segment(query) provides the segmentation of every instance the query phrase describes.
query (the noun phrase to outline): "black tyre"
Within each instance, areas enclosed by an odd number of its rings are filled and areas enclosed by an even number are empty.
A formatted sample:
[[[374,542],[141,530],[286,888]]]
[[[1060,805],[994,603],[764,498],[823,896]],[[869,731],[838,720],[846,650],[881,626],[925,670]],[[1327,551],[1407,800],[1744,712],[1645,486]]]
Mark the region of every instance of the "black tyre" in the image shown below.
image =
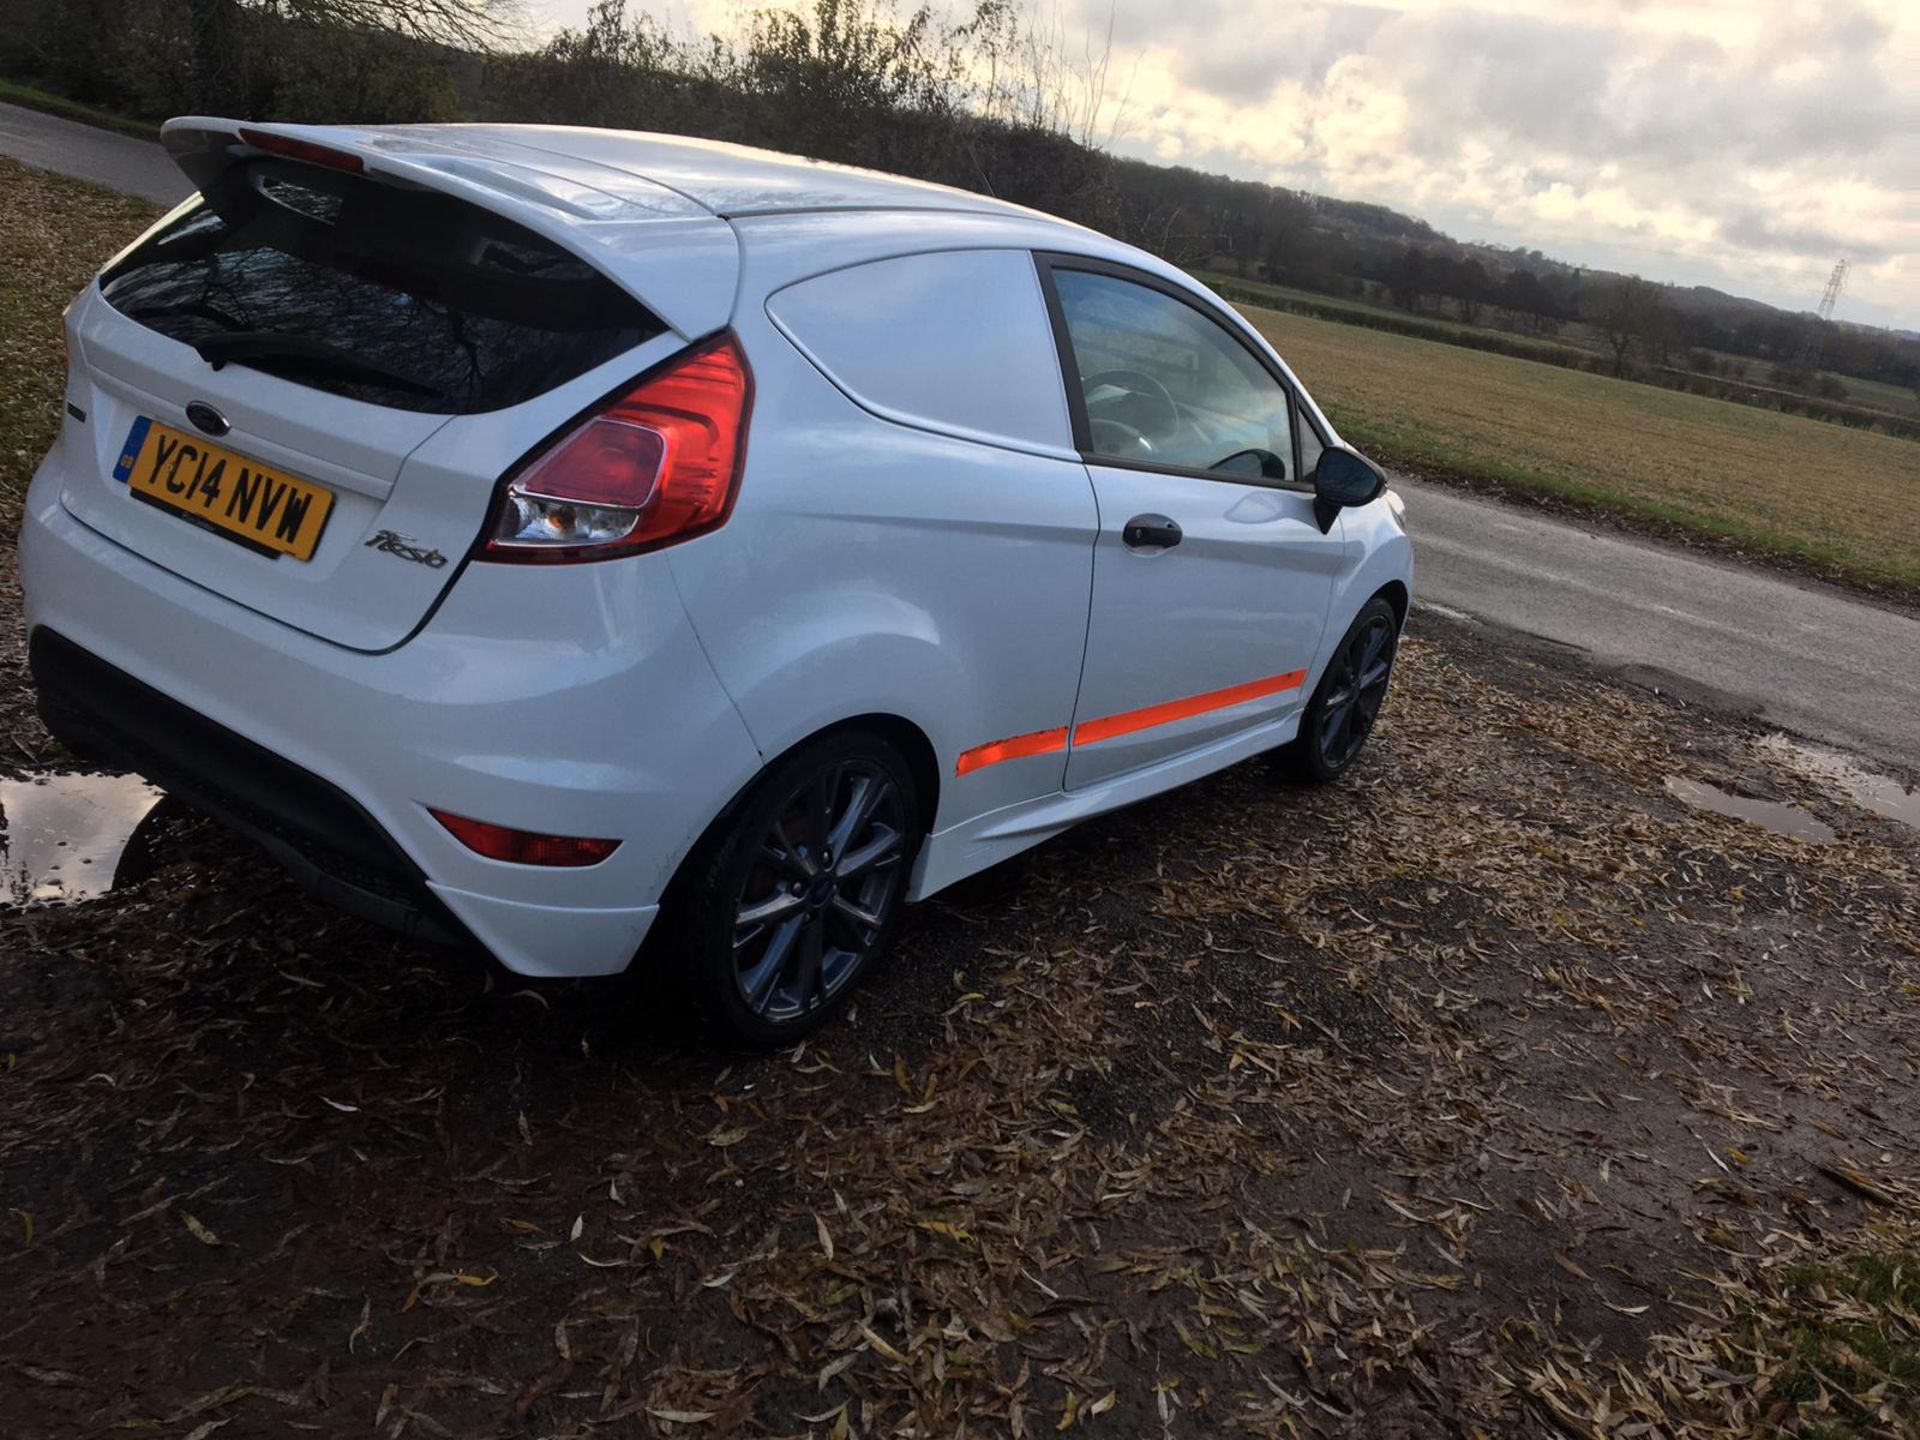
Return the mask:
[[[1283,771],[1306,783],[1321,784],[1334,780],[1354,763],[1372,730],[1387,693],[1399,636],[1399,622],[1394,608],[1378,596],[1364,606],[1343,637],[1304,712],[1297,739],[1275,753]]]
[[[908,765],[893,744],[870,732],[844,731],[808,743],[772,766],[710,839],[689,885],[678,898],[677,959],[703,1009],[726,1034],[749,1045],[773,1047],[795,1042],[818,1028],[845,1005],[860,978],[890,945],[899,922],[909,870],[920,838],[919,806]]]

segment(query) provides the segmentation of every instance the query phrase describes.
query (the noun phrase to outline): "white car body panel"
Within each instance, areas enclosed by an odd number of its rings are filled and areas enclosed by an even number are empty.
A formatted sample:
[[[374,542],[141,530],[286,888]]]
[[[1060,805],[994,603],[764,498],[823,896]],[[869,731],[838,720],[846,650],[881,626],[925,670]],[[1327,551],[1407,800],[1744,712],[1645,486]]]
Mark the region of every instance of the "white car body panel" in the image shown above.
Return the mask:
[[[900,715],[929,739],[940,768],[939,825],[955,810],[983,810],[1061,785],[1064,755],[1035,755],[955,777],[955,757],[972,746],[1065,723],[1078,687],[1087,622],[1089,558],[1098,522],[1091,487],[1079,459],[1048,459],[897,426],[884,445],[848,447],[848,423],[875,424],[794,351],[796,365],[782,366],[780,383],[762,383],[756,403],[752,506],[742,503],[724,530],[663,552],[707,653],[761,750],[772,757],[836,722],[863,715]],[[786,343],[764,318],[742,314],[738,330],[747,346]]]
[[[684,619],[663,567],[604,565],[549,571],[473,566],[420,634],[392,653],[371,656],[321,641],[249,612],[124,551],[69,516],[48,483],[50,459],[30,490],[20,556],[28,628],[47,625],[123,671],[348,792],[421,868],[453,910],[509,968],[528,975],[607,974],[626,967],[676,866],[726,798],[750,781],[762,760]],[[427,813],[428,805],[474,816],[532,815],[556,833],[627,836],[645,815],[643,843],[626,843],[601,865],[575,870],[538,869],[486,859],[464,848]],[[671,706],[648,703],[662,687],[671,688]]]
[[[76,459],[62,501],[75,518],[178,574],[292,626],[354,649],[378,651],[403,642],[455,578],[453,566],[400,565],[367,546],[372,535],[390,529],[457,561],[484,520],[500,470],[536,437],[551,432],[622,381],[682,347],[680,338],[666,334],[517,407],[454,417],[396,410],[332,395],[237,364],[214,372],[182,343],[129,323],[91,291],[70,318],[87,371],[70,384],[69,398],[90,417],[83,425],[68,417],[59,443],[92,448],[92,464]],[[110,473],[134,418],[144,416],[192,433],[182,411],[190,399],[213,403],[234,425],[218,444],[330,488],[335,508],[313,561],[296,565],[245,552],[224,539],[132,502]]]
[[[1300,491],[1091,464],[1102,525],[1095,553],[1093,601],[1067,786],[1072,791],[1296,712],[1310,695],[1309,674],[1325,622],[1342,541],[1339,524],[1323,535],[1312,517],[1312,497]],[[1083,727],[1118,716],[1299,673],[1299,683],[1094,741]],[[1120,536],[1128,519],[1146,513],[1166,514],[1185,532],[1177,548],[1129,549]],[[1196,634],[1210,637],[1204,646],[1191,643]]]
[[[1092,231],[980,196],[734,146],[556,126],[250,127],[356,153],[374,176],[440,190],[496,211],[588,261],[658,315],[672,331],[515,407],[456,417],[384,410],[235,365],[213,376],[190,349],[127,320],[91,288],[69,315],[74,407],[30,490],[20,548],[28,619],[339,789],[390,835],[446,909],[507,967],[529,975],[605,975],[627,966],[697,840],[774,759],[827,728],[864,718],[926,753],[938,789],[910,893],[921,897],[1080,822],[1286,742],[1347,621],[1373,594],[1410,592],[1411,548],[1386,499],[1343,511],[1323,535],[1303,490],[1086,464],[1079,453],[1034,255],[1061,252],[1125,265],[1191,295],[1282,373],[1329,444],[1338,435],[1260,335],[1180,270]],[[721,528],[654,553],[586,565],[402,564],[365,547],[371,531],[395,528],[457,560],[471,548],[508,466],[654,363],[729,327],[746,353],[755,387],[738,502]],[[137,525],[101,477],[135,412],[178,427],[187,397],[214,400],[235,423],[227,444],[335,488],[339,507],[313,562],[278,567],[176,521]],[[620,839],[601,864],[561,870],[487,860],[454,840],[427,807],[546,833]],[[1301,686],[1078,747],[1075,724],[1297,670]],[[168,124],[167,147],[199,183],[248,154],[235,121],[191,118]],[[1182,547],[1155,555],[1122,548],[1118,528],[1142,511],[1172,514],[1187,531]],[[980,761],[999,741],[1056,733],[1052,748]]]
[[[915,898],[926,896],[1023,852],[1087,820],[1173,790],[1289,742],[1297,732],[1299,717],[1297,710],[1205,742],[1154,764],[1073,789],[1049,791],[987,812],[971,815],[929,835],[915,875]]]

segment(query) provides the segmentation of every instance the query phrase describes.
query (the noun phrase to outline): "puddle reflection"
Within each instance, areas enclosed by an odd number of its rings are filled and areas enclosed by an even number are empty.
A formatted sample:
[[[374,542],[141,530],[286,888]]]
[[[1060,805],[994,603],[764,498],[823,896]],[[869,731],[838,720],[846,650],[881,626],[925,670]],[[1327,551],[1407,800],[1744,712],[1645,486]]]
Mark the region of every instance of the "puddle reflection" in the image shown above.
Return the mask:
[[[1829,843],[1837,838],[1834,831],[1810,813],[1793,805],[1734,794],[1695,780],[1669,776],[1665,782],[1666,791],[1687,805],[1757,825],[1779,835],[1812,843]]]
[[[0,904],[61,903],[88,899],[107,893],[116,883],[138,878],[150,862],[141,836],[163,793],[136,776],[77,773],[0,781]]]
[[[1761,741],[1761,748],[1800,773],[1839,792],[1859,807],[1920,830],[1920,788],[1868,770],[1844,755],[1780,735],[1771,735]]]

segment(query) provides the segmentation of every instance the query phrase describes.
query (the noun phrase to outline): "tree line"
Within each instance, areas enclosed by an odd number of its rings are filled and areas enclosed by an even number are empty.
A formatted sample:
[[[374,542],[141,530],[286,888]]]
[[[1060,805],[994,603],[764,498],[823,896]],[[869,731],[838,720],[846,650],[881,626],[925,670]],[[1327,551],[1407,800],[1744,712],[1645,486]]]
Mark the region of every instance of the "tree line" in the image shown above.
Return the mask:
[[[1087,223],[1178,262],[1332,295],[1360,296],[1417,313],[1544,336],[1584,323],[1616,374],[1676,365],[1716,374],[1732,355],[1760,362],[1773,384],[1813,387],[1820,368],[1909,386],[1920,385],[1920,343],[1866,328],[1838,326],[1723,294],[1574,268],[1529,250],[1463,244],[1387,208],[1113,156],[1106,148],[1125,113],[1106,52],[1074,53],[1011,0],[980,0],[956,21],[892,9],[889,0],[814,0],[802,10],[749,9],[729,34],[690,36],[613,0],[541,44],[518,43],[500,13],[462,0],[10,0],[14,18],[0,30],[0,73],[104,109],[147,119],[194,111],[322,122],[516,120],[659,130],[760,145],[960,185]]]

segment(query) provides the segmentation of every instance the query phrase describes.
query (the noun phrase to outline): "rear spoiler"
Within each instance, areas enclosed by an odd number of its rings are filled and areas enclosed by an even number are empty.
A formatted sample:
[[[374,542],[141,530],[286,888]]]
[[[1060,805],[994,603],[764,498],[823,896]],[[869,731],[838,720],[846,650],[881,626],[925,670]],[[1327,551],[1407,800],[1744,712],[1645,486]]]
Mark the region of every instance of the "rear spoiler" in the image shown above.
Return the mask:
[[[319,126],[182,116],[165,123],[161,139],[170,156],[197,189],[205,190],[236,163],[268,155],[362,173],[378,181],[437,190],[503,215],[593,265],[689,341],[721,329],[730,321],[739,268],[738,245],[730,225],[676,191],[636,174],[526,146],[464,143],[460,126]]]

